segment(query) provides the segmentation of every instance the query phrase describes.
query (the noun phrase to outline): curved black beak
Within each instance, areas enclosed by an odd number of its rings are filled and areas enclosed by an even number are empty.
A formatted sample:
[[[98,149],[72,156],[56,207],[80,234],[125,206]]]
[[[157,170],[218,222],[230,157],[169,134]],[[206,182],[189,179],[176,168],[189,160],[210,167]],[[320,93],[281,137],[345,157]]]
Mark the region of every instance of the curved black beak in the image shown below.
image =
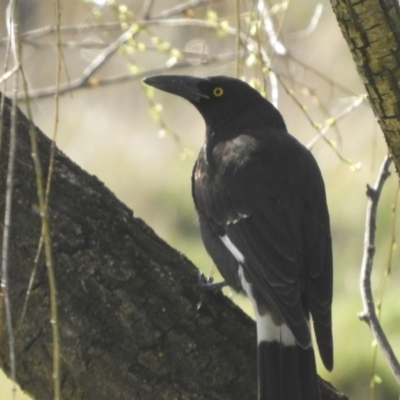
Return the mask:
[[[169,93],[177,95],[182,97],[193,103],[197,103],[201,98],[207,98],[209,97],[201,93],[201,90],[199,84],[205,79],[201,78],[187,75],[158,75],[160,76],[155,76],[144,79],[143,82],[146,84]]]

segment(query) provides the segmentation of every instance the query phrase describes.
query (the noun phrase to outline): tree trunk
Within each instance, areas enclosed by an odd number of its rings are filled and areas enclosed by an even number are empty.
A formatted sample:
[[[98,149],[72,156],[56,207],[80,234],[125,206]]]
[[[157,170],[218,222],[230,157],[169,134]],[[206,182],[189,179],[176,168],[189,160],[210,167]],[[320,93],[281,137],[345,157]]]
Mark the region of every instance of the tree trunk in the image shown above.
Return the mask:
[[[400,173],[400,46],[400,9],[398,0],[331,0],[332,7],[336,15],[340,27],[351,52],[360,76],[365,85],[371,106],[384,134],[389,150],[392,155],[398,174]]]
[[[199,312],[196,307],[201,295],[197,285],[198,271],[185,257],[168,246],[141,220],[134,217],[132,211],[119,201],[97,178],[86,173],[56,149],[55,164],[48,210],[51,227],[57,286],[62,367],[61,371],[62,399],[131,400],[205,399],[256,400],[256,339],[254,322],[221,293],[213,295]],[[17,141],[9,270],[9,293],[16,337],[15,349],[18,384],[26,391],[41,400],[52,400],[52,343],[47,272],[43,257],[40,261],[24,319],[20,321],[25,296],[40,236],[41,227],[29,138],[29,120],[18,110]],[[10,102],[7,98],[2,122],[4,127],[0,163],[0,189],[5,192],[10,126]],[[5,322],[1,321],[0,360],[2,368],[9,374],[9,346]],[[44,172],[48,166],[51,142],[35,127],[39,146],[39,154]],[[321,380],[323,399],[347,399]],[[0,201],[0,212],[4,214],[4,202]],[[4,321],[4,303],[1,315]]]

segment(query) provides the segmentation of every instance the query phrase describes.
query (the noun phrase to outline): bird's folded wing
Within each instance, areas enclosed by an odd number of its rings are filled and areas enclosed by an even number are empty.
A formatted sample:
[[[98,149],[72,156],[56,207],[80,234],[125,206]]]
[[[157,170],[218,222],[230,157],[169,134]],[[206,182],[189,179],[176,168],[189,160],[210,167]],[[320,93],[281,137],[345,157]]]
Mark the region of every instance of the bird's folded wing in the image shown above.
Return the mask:
[[[304,272],[299,248],[289,230],[290,225],[299,225],[297,216],[289,207],[286,211],[275,198],[266,198],[263,207],[236,221],[225,225],[225,231],[230,240],[244,257],[244,269],[246,277],[258,292],[291,329],[297,340],[303,347],[308,347],[310,343],[310,334],[304,314],[301,301],[302,285],[304,278]]]

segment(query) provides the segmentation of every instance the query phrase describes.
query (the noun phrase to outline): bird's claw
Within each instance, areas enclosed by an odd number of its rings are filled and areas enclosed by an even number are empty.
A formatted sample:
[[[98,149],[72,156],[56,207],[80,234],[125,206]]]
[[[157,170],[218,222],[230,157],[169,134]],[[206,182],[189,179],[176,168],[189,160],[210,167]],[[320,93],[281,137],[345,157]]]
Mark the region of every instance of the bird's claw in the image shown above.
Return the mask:
[[[210,297],[211,294],[221,289],[225,286],[227,286],[227,285],[223,280],[222,282],[214,283],[214,281],[212,277],[207,277],[202,273],[199,274],[198,283],[199,288],[200,286],[201,292],[200,299],[197,305],[196,309],[199,311]]]
[[[211,277],[207,277],[202,273],[200,273],[199,276],[198,281],[198,285],[200,289],[206,292],[215,291],[219,290],[228,285],[223,280],[222,282],[214,283],[214,279]]]

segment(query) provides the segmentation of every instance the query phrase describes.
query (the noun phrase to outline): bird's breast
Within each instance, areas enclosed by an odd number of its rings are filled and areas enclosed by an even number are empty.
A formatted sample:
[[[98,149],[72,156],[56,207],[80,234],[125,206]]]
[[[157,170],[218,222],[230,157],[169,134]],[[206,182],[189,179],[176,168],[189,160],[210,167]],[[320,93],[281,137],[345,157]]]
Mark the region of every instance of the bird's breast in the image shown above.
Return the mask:
[[[236,143],[229,143],[225,142],[220,144],[215,145],[212,152],[212,161],[206,158],[207,148],[202,148],[193,170],[192,179],[192,193],[197,211],[205,217],[214,221],[219,224],[227,224],[234,223],[248,216],[246,210],[242,208],[239,194],[242,190],[247,190],[248,183],[244,177],[246,170],[245,166],[247,161],[243,158],[243,154]]]

